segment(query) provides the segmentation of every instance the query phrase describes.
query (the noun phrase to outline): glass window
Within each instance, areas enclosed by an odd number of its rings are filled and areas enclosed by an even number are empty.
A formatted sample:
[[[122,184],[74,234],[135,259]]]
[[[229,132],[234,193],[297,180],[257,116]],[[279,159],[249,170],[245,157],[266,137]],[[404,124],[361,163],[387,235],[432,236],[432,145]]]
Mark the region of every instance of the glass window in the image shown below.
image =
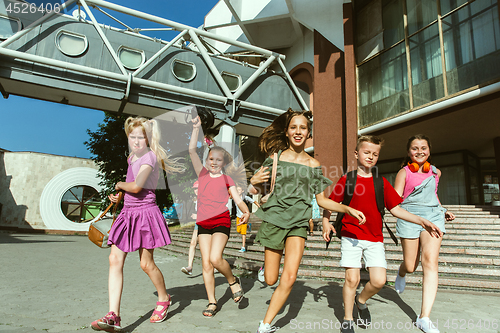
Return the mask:
[[[382,15],[384,39],[384,48],[387,48],[391,46],[404,39],[404,25],[403,4],[403,0],[383,0],[382,7],[383,14]]]
[[[466,189],[465,174],[463,165],[458,166],[440,167],[442,174],[439,180],[438,192],[438,196],[440,200],[443,205],[464,205],[468,204],[467,200]]]
[[[391,49],[381,54],[375,58],[358,67],[359,107],[359,126],[366,126],[374,123],[409,109],[407,70],[407,66],[404,43],[400,43]]]
[[[241,85],[241,78],[239,75],[226,72],[222,72],[221,75],[224,81],[227,85],[229,89],[231,92],[235,92]]]
[[[144,51],[124,46],[120,46],[118,50],[118,56],[123,65],[128,69],[134,70],[140,67],[145,61],[145,56]]]
[[[10,37],[22,29],[22,24],[20,20],[15,18],[7,17],[0,14],[0,39],[6,39]]]
[[[194,63],[182,61],[178,59],[174,59],[171,68],[172,72],[177,79],[181,81],[187,82],[193,80],[196,75],[196,68],[194,64]]]
[[[414,106],[417,107],[440,98],[444,97],[444,90],[442,74],[441,53],[437,22],[424,30],[413,36],[409,39],[411,68],[413,91],[413,96]]]
[[[421,29],[437,19],[437,4],[435,0],[420,0],[422,1],[407,0],[406,2],[408,22],[408,32],[410,35]]]
[[[63,195],[61,202],[61,209],[66,218],[71,221],[77,223],[82,223],[90,221],[96,218],[100,212],[100,197],[98,192],[94,188],[87,186],[74,186]]]
[[[477,0],[473,3],[459,10],[443,19],[443,37],[448,85],[448,93],[452,94],[471,87],[496,78],[500,75],[500,32],[498,10],[497,4],[491,5],[491,0]]]
[[[441,15],[444,15],[462,5],[468,2],[466,1],[468,0],[442,0],[440,1],[441,11]]]
[[[71,56],[78,56],[83,54],[87,49],[88,45],[87,36],[68,31],[60,30],[56,36],[56,45],[59,50],[66,55]]]

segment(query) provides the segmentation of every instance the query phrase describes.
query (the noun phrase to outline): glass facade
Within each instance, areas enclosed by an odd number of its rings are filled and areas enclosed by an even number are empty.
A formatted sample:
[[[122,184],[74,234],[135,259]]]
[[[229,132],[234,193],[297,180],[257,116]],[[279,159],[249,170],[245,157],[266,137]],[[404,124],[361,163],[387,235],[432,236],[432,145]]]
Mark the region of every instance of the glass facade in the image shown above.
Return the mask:
[[[357,30],[362,32],[356,43],[358,70],[358,115],[360,129],[404,112],[410,111],[475,86],[497,80],[500,76],[500,27],[497,0],[478,0],[474,1],[454,0],[371,0],[355,7],[356,15],[364,19],[357,22]],[[371,15],[366,15],[369,8]]]

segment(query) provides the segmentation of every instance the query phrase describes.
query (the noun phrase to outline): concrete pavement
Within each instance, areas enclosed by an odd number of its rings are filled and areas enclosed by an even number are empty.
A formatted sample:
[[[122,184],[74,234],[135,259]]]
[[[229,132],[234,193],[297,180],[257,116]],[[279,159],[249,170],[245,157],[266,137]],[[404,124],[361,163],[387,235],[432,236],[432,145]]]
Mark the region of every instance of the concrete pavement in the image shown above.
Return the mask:
[[[35,234],[17,234],[0,232],[0,332],[94,332],[90,327],[90,322],[106,314],[108,310],[107,293],[108,249],[99,249],[84,236],[70,236]],[[140,268],[137,252],[128,256],[124,270],[125,280],[121,312],[122,324],[126,332],[142,333],[159,332],[255,332],[259,321],[263,319],[274,287],[265,286],[253,276],[245,276],[243,271],[233,270],[237,274],[242,274],[242,283],[247,297],[239,304],[233,303],[226,279],[220,274],[216,274],[216,292],[220,310],[214,318],[204,318],[201,313],[207,303],[199,259],[195,261],[193,277],[189,277],[180,272],[181,267],[187,265],[187,257],[176,256],[160,249],[154,252],[157,264],[164,274],[168,291],[172,295],[173,303],[166,322],[151,325],[149,319],[156,301],[154,286]],[[342,288],[338,283],[313,280],[297,281],[286,305],[273,324],[281,328],[279,332],[339,332],[339,321],[343,317]],[[500,294],[439,290],[431,318],[442,332],[500,332]],[[385,287],[380,293],[368,301],[373,321],[372,327],[366,329],[356,328],[356,332],[421,332],[410,324],[420,310],[421,289],[406,290],[400,297],[391,287]]]

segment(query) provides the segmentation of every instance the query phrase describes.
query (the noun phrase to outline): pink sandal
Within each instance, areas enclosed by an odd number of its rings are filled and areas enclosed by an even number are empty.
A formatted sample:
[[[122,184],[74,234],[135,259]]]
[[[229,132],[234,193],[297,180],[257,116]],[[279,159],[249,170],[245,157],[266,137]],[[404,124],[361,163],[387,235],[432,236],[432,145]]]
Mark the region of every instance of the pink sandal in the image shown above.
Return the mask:
[[[168,301],[162,302],[156,302],[156,306],[160,306],[164,307],[160,310],[156,310],[156,307],[155,308],[151,317],[150,320],[151,323],[158,323],[164,321],[167,317],[168,309],[172,302],[171,301],[171,297],[168,293]],[[158,319],[154,320],[153,317],[156,315]]]
[[[91,323],[91,327],[95,330],[98,331],[115,332],[123,330],[120,326],[121,317],[117,316],[115,312],[111,311],[108,314],[101,318]]]

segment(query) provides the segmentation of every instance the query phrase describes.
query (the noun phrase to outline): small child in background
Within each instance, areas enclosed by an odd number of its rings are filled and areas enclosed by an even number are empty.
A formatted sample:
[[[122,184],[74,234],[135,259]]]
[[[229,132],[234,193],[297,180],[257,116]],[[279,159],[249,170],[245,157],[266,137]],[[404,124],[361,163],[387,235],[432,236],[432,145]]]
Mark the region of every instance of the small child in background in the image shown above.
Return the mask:
[[[312,210],[312,217],[309,221],[309,236],[313,236],[314,234],[314,221],[315,219],[319,219],[321,218],[320,209],[317,203],[317,201],[315,197],[314,196],[311,202]]]
[[[192,268],[194,260],[194,257],[198,240],[198,226],[199,225],[195,224],[190,244],[189,252],[188,257],[188,265],[187,267],[183,267],[182,266],[181,271],[187,275],[192,275]],[[192,212],[191,218],[195,220],[196,222],[197,216],[197,200],[193,203],[195,203],[195,209],[193,214]],[[192,187],[197,198],[198,192],[198,186],[199,182],[195,181]]]
[[[243,215],[243,213],[240,208],[236,205],[236,214],[237,216],[236,221],[237,227],[237,231],[242,237],[242,246],[239,252],[246,252],[246,238],[247,230],[250,231],[248,227],[247,229],[247,224],[239,224],[240,220]],[[258,203],[254,201],[252,197],[245,195],[243,189],[239,186],[237,186],[237,191],[243,201],[245,202],[258,204]]]

